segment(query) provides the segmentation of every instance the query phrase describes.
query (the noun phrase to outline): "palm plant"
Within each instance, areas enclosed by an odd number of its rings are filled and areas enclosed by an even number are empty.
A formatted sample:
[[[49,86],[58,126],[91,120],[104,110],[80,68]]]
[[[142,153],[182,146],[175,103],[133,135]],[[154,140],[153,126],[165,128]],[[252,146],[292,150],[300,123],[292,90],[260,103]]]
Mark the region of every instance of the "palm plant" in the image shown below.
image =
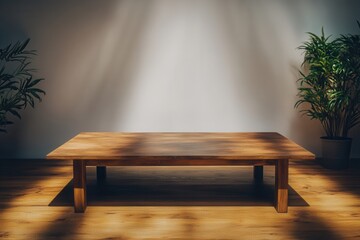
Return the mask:
[[[6,126],[14,123],[8,118],[12,115],[18,118],[21,118],[19,111],[26,108],[28,106],[35,107],[35,99],[41,101],[41,95],[46,93],[44,91],[36,87],[39,82],[43,80],[42,78],[34,78],[33,75],[36,69],[30,68],[31,61],[31,57],[37,53],[33,50],[25,50],[30,40],[29,38],[26,41],[8,45],[8,46],[0,50],[0,132],[6,132]]]
[[[341,138],[346,138],[350,129],[359,124],[360,120],[360,36],[351,34],[342,35],[334,40],[330,40],[330,36],[326,37],[323,28],[320,37],[313,33],[309,33],[310,39],[302,44],[299,49],[303,50],[305,54],[302,66],[308,72],[300,71],[301,77],[298,81],[299,83],[298,94],[299,98],[294,107],[298,107],[303,104],[307,104],[303,112],[312,119],[318,119],[322,125],[328,138],[334,139]]]

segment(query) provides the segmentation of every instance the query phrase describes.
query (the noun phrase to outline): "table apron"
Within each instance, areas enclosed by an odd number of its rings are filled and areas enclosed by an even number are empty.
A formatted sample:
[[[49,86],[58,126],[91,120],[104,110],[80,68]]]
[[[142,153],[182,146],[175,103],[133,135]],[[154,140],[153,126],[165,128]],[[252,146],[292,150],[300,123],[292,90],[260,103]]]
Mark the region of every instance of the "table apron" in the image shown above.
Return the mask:
[[[255,160],[242,160],[244,159],[239,160],[219,159],[188,159],[190,160],[178,159],[165,160],[159,159],[147,159],[143,159],[115,160],[79,160],[86,162],[86,166],[255,166],[272,165],[276,165],[278,160],[272,160],[274,159],[268,160],[263,159]]]

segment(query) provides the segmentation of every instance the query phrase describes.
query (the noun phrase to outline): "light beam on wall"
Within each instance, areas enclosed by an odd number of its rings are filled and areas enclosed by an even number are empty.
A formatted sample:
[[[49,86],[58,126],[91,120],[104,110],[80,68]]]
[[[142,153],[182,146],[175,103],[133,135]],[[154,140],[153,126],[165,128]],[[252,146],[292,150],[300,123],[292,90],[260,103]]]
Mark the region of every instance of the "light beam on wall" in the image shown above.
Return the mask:
[[[25,114],[21,124],[17,124],[11,141],[7,140],[0,146],[16,146],[13,153],[20,157],[43,157],[53,148],[81,131],[278,131],[313,151],[318,149],[321,129],[317,123],[301,117],[293,107],[296,97],[296,69],[301,63],[301,54],[296,49],[306,37],[306,31],[320,31],[322,25],[327,25],[330,33],[349,25],[345,20],[336,19],[336,24],[332,24],[332,14],[338,10],[342,13],[347,11],[352,25],[358,3],[349,0],[349,5],[339,1],[290,1],[184,0],[175,1],[153,0],[95,1],[77,2],[67,0],[60,2],[39,1],[32,3],[14,1],[6,3],[6,8],[0,8],[2,18],[28,33],[31,38],[32,48],[39,51],[35,63],[40,75],[47,80],[42,84],[48,95],[35,110]]]

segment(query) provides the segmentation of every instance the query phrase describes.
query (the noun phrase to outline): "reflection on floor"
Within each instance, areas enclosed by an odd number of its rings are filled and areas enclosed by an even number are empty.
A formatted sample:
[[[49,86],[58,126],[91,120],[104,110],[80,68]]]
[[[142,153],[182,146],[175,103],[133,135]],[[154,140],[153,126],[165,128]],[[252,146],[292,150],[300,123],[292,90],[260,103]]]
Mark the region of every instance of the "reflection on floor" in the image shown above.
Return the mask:
[[[259,185],[252,182],[252,167],[108,167],[108,180],[106,185],[97,187],[95,179],[95,168],[88,166],[88,195],[89,205],[85,214],[74,214],[72,207],[72,167],[68,163],[34,160],[0,160],[0,239],[345,239],[360,239],[360,171],[358,167],[343,171],[333,171],[324,169],[312,162],[293,162],[290,166],[289,214],[278,214],[273,207],[274,167],[265,167],[264,183]]]

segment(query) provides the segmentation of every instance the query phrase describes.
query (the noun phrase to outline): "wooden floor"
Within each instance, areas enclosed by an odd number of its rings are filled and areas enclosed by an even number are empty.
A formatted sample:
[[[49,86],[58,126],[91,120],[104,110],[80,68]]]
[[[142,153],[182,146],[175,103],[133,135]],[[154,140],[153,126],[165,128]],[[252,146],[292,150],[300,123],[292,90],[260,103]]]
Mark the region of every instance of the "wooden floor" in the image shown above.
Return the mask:
[[[88,167],[88,195],[89,205],[85,214],[73,214],[71,185],[72,167],[68,163],[39,160],[0,160],[0,239],[118,239],[122,240],[139,239],[314,239],[360,239],[360,167],[344,171],[325,170],[313,162],[292,162],[290,166],[290,179],[289,214],[278,214],[273,207],[274,167],[265,167],[264,185],[252,183],[252,167],[108,167],[108,183],[104,186],[97,186],[95,179],[95,168]]]

